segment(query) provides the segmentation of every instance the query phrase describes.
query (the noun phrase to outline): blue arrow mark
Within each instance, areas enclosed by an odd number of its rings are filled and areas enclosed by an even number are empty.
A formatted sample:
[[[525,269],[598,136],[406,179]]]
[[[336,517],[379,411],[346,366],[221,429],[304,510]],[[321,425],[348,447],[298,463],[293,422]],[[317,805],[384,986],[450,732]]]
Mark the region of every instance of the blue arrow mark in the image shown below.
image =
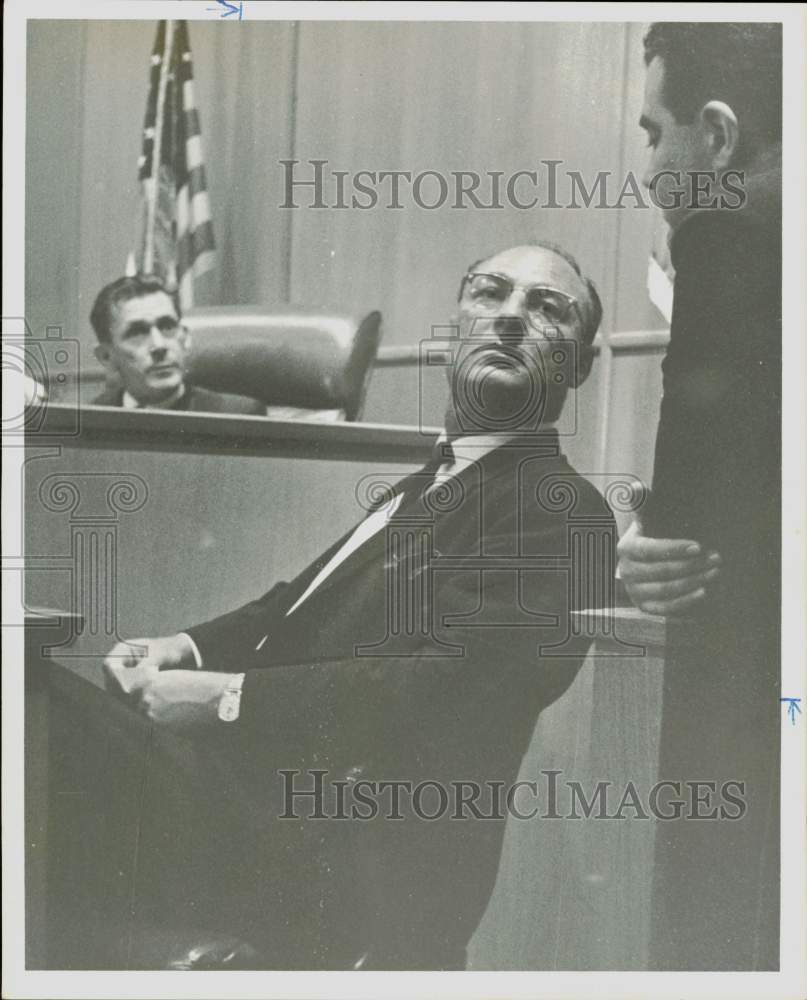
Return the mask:
[[[796,721],[796,713],[802,714],[799,705],[801,698],[793,697],[782,697],[779,702],[788,702],[788,708],[787,710],[792,724],[794,725]]]
[[[243,17],[243,2],[235,3],[228,2],[228,0],[216,0],[220,8],[226,8],[225,12],[220,14],[221,18],[227,18],[234,15],[237,15],[240,21]],[[207,11],[215,11],[217,8],[208,7]]]

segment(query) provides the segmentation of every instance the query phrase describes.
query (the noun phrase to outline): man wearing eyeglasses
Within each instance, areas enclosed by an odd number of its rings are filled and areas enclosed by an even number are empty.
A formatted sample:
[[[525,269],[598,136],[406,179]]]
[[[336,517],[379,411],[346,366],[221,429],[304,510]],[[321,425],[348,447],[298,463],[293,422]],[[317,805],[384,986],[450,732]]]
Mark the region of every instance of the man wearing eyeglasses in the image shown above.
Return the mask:
[[[453,385],[446,418],[447,434],[462,433],[463,379],[474,392],[483,384],[489,394],[487,419],[493,427],[498,419],[503,421],[502,433],[508,433],[506,413],[512,424],[519,424],[520,407],[541,404],[541,425],[554,425],[560,417],[569,388],[577,388],[588,376],[593,358],[591,343],[601,318],[601,305],[594,285],[582,275],[575,260],[561,248],[547,242],[512,248],[471,266],[460,287],[458,324],[463,364],[455,367],[454,378],[461,383]],[[554,340],[574,345],[573,371],[568,378],[560,373]],[[465,370],[471,356],[478,360],[477,371]],[[562,361],[570,360],[562,351]]]
[[[155,409],[239,413],[264,416],[265,408],[259,401],[240,396],[220,394],[200,387],[188,385],[185,380],[186,359],[190,346],[190,334],[182,323],[177,297],[156,275],[124,276],[104,287],[98,295],[91,311],[90,320],[98,340],[94,355],[107,371],[112,384],[93,400],[93,404],[134,409]]]
[[[591,640],[573,627],[571,612],[590,605],[593,592],[579,593],[572,580],[611,578],[616,537],[613,516],[601,495],[563,457],[556,426],[568,394],[588,377],[601,310],[598,294],[569,254],[548,243],[508,248],[471,266],[460,283],[456,329],[446,364],[450,391],[444,431],[427,466],[382,492],[365,519],[290,583],[281,583],[253,603],[172,637],[139,639],[117,645],[104,661],[108,688],[165,732],[184,731],[213,755],[210,765],[184,764],[175,756],[160,769],[160,780],[177,783],[177,794],[149,807],[149,814],[184,835],[158,838],[153,852],[141,835],[139,871],[158,853],[167,877],[153,880],[160,892],[171,879],[170,919],[186,909],[195,919],[250,941],[259,954],[244,961],[260,968],[426,969],[465,967],[465,947],[484,911],[496,876],[505,816],[487,798],[426,820],[403,798],[397,823],[390,814],[391,800],[381,795],[377,821],[357,822],[350,791],[361,783],[438,782],[449,792],[453,782],[472,782],[489,797],[491,782],[512,786],[539,714],[571,685]],[[306,806],[316,768],[324,775],[324,817],[315,822]],[[298,821],[277,819],[290,806],[278,771],[293,772]],[[331,781],[342,789],[346,822],[335,821]],[[206,846],[207,865],[198,854],[223,824],[222,849]],[[196,858],[194,872],[180,879],[189,852]],[[190,818],[177,812],[183,802],[195,811]],[[589,545],[571,541],[583,529]],[[162,753],[154,742],[152,767]]]

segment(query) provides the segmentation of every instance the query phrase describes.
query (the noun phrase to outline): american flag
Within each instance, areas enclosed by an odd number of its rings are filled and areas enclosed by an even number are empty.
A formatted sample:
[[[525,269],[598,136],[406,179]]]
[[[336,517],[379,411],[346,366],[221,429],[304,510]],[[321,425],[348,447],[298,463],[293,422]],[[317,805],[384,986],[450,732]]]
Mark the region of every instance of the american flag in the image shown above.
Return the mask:
[[[183,309],[193,305],[193,278],[213,268],[215,261],[214,240],[203,158],[199,118],[194,99],[192,64],[187,23],[180,20],[159,22],[151,60],[150,79],[144,124],[142,153],[138,161],[142,194],[137,245],[127,264],[127,272],[155,273],[178,288]]]

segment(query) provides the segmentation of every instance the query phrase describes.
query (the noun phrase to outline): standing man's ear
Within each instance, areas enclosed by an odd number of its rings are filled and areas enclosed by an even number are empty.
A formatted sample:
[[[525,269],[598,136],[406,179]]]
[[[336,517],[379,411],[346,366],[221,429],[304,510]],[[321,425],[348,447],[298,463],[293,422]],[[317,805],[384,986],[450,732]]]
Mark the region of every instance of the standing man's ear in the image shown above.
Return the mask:
[[[709,143],[709,154],[712,160],[713,167],[718,170],[727,169],[736,153],[739,144],[740,132],[737,118],[730,106],[720,101],[710,101],[702,109],[700,115],[702,127]]]

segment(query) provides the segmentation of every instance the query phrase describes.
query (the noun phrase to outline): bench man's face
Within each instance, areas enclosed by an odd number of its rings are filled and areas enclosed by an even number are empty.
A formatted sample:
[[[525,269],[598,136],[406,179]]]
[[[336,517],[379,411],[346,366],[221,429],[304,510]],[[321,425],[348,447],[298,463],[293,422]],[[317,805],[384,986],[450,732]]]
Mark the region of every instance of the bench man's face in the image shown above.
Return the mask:
[[[113,307],[109,343],[100,343],[96,349],[96,355],[103,365],[119,375],[126,390],[142,404],[154,404],[175,394],[183,386],[186,354],[189,344],[188,334],[180,322],[170,296],[163,292],[158,291],[137,298],[124,301]]]
[[[462,283],[458,321],[461,345],[450,375],[455,410],[479,412],[479,429],[504,433],[529,430],[558,419],[569,387],[569,364],[577,366],[571,384],[580,385],[590,370],[590,352],[579,350],[588,293],[585,283],[566,260],[550,249],[534,246],[511,247],[475,266]]]

